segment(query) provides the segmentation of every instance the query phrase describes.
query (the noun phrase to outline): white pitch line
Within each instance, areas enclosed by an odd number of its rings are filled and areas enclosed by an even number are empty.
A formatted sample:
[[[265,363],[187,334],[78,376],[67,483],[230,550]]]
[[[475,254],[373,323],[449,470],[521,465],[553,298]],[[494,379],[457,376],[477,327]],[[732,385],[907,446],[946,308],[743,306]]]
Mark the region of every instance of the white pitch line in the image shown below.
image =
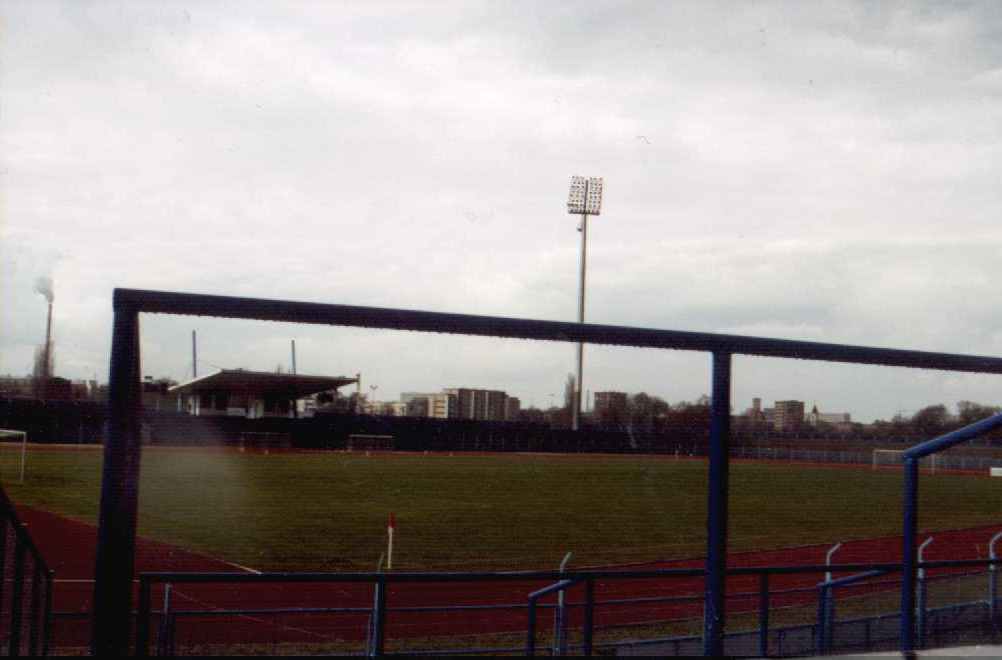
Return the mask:
[[[261,571],[248,567],[232,562],[224,560],[219,560],[226,564],[227,564],[243,571],[258,575],[262,574],[262,571]]]

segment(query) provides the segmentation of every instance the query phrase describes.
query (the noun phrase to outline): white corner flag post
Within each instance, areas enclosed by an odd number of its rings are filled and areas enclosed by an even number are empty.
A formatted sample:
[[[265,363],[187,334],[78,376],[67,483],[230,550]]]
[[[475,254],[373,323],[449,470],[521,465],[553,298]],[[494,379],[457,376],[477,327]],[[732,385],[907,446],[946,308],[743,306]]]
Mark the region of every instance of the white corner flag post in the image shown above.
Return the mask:
[[[395,527],[395,520],[393,512],[390,512],[388,520],[387,533],[388,542],[387,551],[387,570],[392,570],[393,547],[393,543]]]

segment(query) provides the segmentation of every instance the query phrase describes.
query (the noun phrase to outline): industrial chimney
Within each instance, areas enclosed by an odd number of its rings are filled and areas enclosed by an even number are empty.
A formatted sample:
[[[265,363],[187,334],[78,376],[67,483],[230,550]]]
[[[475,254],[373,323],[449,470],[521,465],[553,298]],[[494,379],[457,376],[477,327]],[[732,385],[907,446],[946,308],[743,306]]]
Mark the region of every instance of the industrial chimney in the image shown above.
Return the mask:
[[[35,291],[47,298],[48,306],[45,343],[43,348],[42,365],[40,376],[46,383],[52,376],[51,351],[51,337],[52,311],[54,298],[51,278],[46,275],[37,279],[35,285]]]

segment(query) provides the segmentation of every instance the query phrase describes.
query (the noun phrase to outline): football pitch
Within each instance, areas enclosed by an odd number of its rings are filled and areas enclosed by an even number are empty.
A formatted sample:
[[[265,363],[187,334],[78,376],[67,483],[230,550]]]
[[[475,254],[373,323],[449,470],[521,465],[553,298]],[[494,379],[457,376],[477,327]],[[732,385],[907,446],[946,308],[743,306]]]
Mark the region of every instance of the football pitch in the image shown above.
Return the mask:
[[[394,570],[550,569],[571,551],[575,567],[631,563],[702,556],[705,549],[706,461],[656,456],[519,454],[476,455],[314,452],[243,453],[235,450],[145,447],[142,455],[139,534],[257,570],[373,570],[386,547],[386,520],[391,511],[396,519],[393,562]],[[730,551],[761,550],[900,534],[902,479],[898,469],[737,461],[731,463]],[[29,446],[25,484],[18,484],[19,452],[12,444],[0,447],[0,477],[12,501],[96,524],[100,492],[101,454],[100,447]],[[996,524],[1002,517],[1002,480],[979,475],[938,474],[921,477],[920,527],[924,532]]]

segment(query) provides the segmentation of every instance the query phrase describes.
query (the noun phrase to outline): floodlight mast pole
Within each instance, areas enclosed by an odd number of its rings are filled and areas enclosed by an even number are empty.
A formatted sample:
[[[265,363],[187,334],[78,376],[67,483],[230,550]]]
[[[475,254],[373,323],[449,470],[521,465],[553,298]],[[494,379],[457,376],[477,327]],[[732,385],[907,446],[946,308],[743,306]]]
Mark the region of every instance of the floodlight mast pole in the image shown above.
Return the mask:
[[[573,176],[568,201],[568,212],[572,214],[581,214],[582,220],[579,229],[582,235],[579,281],[578,316],[578,323],[584,324],[586,265],[587,235],[588,215],[600,215],[603,180],[597,177],[585,177]],[[572,396],[572,430],[579,430],[580,423],[583,371],[583,342],[577,342],[577,373]]]
[[[581,214],[582,219],[580,228],[581,236],[581,245],[579,283],[578,316],[578,323],[584,323],[586,266],[587,234],[587,224],[588,220],[587,205],[589,183],[586,178],[584,196],[586,201],[585,212]],[[572,417],[572,430],[578,430],[580,425],[581,401],[583,370],[583,342],[577,342],[577,372],[574,391]]]

